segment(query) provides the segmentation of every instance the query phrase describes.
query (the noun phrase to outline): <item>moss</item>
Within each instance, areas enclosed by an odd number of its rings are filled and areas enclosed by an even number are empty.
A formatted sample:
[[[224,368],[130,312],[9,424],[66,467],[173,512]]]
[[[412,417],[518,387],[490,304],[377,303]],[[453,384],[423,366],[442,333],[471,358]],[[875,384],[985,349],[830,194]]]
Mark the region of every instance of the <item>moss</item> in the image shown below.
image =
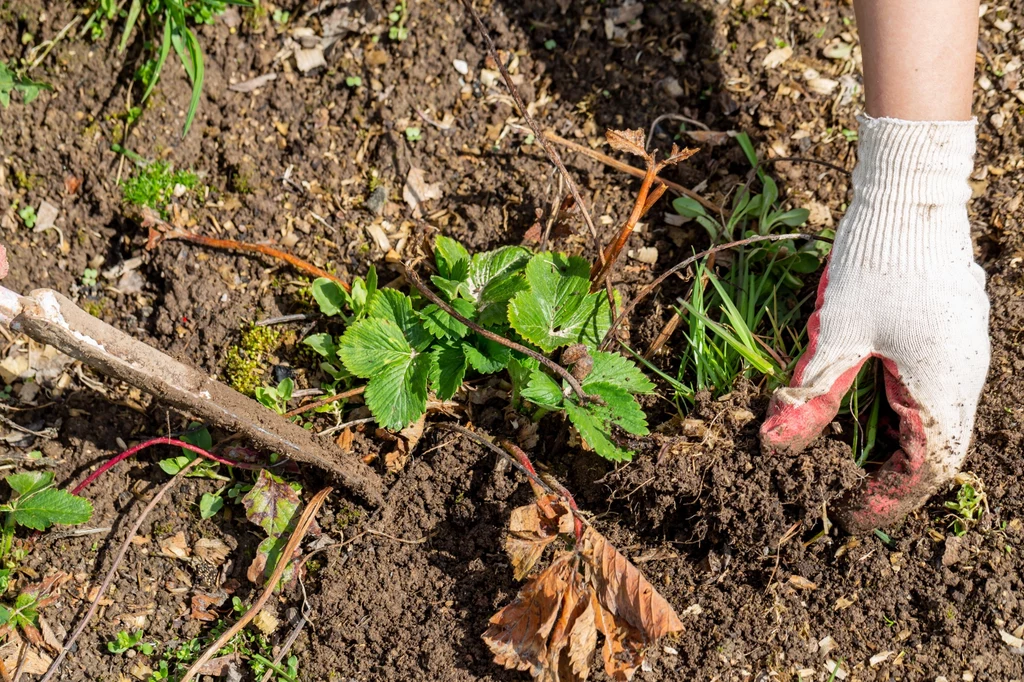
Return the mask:
[[[137,208],[145,206],[158,211],[166,217],[165,208],[174,195],[175,188],[180,185],[187,191],[197,191],[200,187],[198,178],[194,172],[180,170],[174,171],[168,163],[158,161],[148,165],[138,171],[136,175],[121,184],[124,202]]]
[[[102,318],[104,307],[99,301],[88,301],[83,304],[83,309],[90,315],[97,318]]]
[[[29,173],[19,169],[15,171],[14,176],[15,184],[17,188],[25,190],[32,190],[39,186],[40,182],[39,176]]]
[[[229,176],[229,189],[234,192],[240,194],[251,194],[253,190],[250,174],[241,170],[236,170]]]
[[[230,348],[227,355],[226,375],[230,385],[244,395],[253,396],[256,389],[262,385],[262,375],[267,356],[280,345],[281,337],[279,332],[269,327],[259,327],[251,325],[243,330],[239,344]]]
[[[346,504],[335,514],[334,524],[337,529],[344,529],[358,521],[361,516],[361,512],[358,508],[350,506]]]

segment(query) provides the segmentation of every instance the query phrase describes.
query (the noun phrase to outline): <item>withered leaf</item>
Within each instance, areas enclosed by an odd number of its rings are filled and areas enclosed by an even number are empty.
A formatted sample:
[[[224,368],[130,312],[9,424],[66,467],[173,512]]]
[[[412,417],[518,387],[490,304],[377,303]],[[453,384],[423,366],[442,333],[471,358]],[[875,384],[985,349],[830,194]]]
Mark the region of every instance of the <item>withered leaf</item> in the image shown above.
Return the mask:
[[[645,644],[643,634],[620,618],[616,617],[602,606],[599,597],[595,594],[592,601],[596,629],[604,636],[604,644],[602,648],[602,656],[605,666],[605,672],[615,680],[629,681],[643,662]]]
[[[613,149],[646,158],[648,155],[645,149],[645,136],[642,130],[609,130],[606,133],[606,140]]]
[[[525,585],[514,600],[491,618],[490,626],[482,637],[494,655],[495,662],[509,669],[528,671],[535,678],[544,674],[548,648],[547,641],[558,616],[562,595],[568,585],[569,574],[575,571],[570,562],[573,553],[566,552],[556,557],[550,566]]]
[[[573,528],[572,515],[562,501],[556,495],[543,495],[536,503],[517,508],[512,513],[510,521],[510,532],[504,544],[513,567],[516,580],[520,580],[529,574],[543,553],[544,549],[556,539],[559,533],[571,533]]]
[[[682,630],[683,625],[672,606],[656,590],[640,571],[613,547],[607,540],[590,526],[585,531],[580,544],[580,551],[592,569],[592,578],[599,601],[610,613],[640,631],[647,642],[653,641],[670,633]]]
[[[789,578],[789,582],[794,588],[805,590],[814,590],[818,588],[817,584],[803,577],[793,573]]]
[[[260,471],[258,479],[251,490],[244,496],[242,501],[246,511],[247,518],[264,529],[269,536],[276,537],[287,532],[292,521],[297,515],[301,502],[297,491],[290,485],[264,469]]]

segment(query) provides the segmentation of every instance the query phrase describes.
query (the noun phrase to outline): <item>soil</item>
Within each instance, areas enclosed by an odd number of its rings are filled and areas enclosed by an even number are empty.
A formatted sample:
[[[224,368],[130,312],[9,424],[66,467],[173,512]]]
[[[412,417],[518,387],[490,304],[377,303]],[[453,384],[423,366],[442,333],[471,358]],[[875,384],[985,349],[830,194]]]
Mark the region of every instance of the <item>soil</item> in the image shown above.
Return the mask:
[[[181,200],[173,219],[195,231],[248,241],[277,240],[298,255],[345,277],[363,273],[371,262],[393,278],[374,224],[406,258],[439,231],[478,249],[520,242],[533,223],[559,202],[565,189],[499,83],[483,82],[483,43],[457,1],[412,2],[404,42],[388,38],[388,7],[377,2],[345,4],[351,26],[327,52],[327,66],[302,75],[290,58],[275,58],[298,27],[320,35],[334,3],[292,6],[289,26],[237,8],[196,32],[205,54],[205,85],[192,132],[180,137],[190,88],[173,54],[143,116],[124,134],[130,80],[144,45],[140,35],[118,54],[119,29],[94,42],[71,31],[31,75],[55,86],[30,105],[0,109],[0,225],[11,263],[4,285],[19,292],[53,287],[109,323],[207,373],[223,377],[226,357],[247,322],[310,309],[305,278],[277,263],[168,241],[153,252],[118,187],[133,165],[110,149],[111,142],[197,172],[209,190]],[[1024,654],[1000,638],[1024,624],[1022,595],[1024,330],[1020,88],[1024,3],[1013,0],[983,16],[975,110],[981,113],[971,224],[992,303],[992,366],[966,468],[983,481],[990,511],[961,538],[949,531],[947,488],[888,535],[851,538],[834,527],[821,534],[823,509],[862,479],[841,437],[827,436],[800,457],[762,456],[755,436],[768,400],[763,386],[742,384],[722,399],[700,394],[687,417],[701,426],[698,436],[679,423],[665,399],[647,405],[659,426],[631,464],[615,467],[567,442],[557,420],[542,420],[535,459],[572,490],[599,530],[635,561],[683,617],[687,630],[650,652],[649,680],[827,680],[827,661],[841,661],[846,680],[1023,680]],[[802,156],[853,168],[855,116],[863,107],[852,6],[849,2],[761,3],[750,0],[645,3],[629,22],[632,4],[493,0],[477,5],[501,49],[515,52],[521,92],[542,124],[583,144],[598,144],[607,128],[648,128],[660,114],[682,114],[715,131],[749,131],[762,157]],[[309,622],[294,645],[303,680],[520,680],[527,675],[498,668],[480,638],[490,616],[517,593],[501,538],[511,510],[531,498],[522,476],[470,443],[429,428],[402,471],[387,474],[386,505],[373,511],[336,492],[318,519],[326,535],[349,544],[323,551],[304,579]],[[146,638],[170,647],[210,629],[190,612],[195,594],[224,598],[218,613],[231,620],[230,594],[250,603],[258,594],[244,575],[261,537],[235,504],[208,521],[199,519],[198,499],[218,484],[189,478],[147,520],[114,581],[109,602],[65,662],[61,680],[143,679],[147,656],[111,655],[105,645],[119,629],[145,628]],[[55,438],[9,434],[0,449],[20,462],[31,449],[68,485],[131,442],[187,427],[189,421],[143,393],[71,364],[36,382],[17,380],[3,414],[35,432],[55,428]],[[60,604],[43,612],[59,640],[73,627],[132,520],[166,477],[154,463],[162,451],[120,465],[88,490],[100,534],[72,537],[44,534],[27,560],[28,571],[70,573]],[[662,203],[626,248],[657,247],[656,265],[625,257],[614,274],[624,296],[707,243],[699,228],[668,226]],[[814,230],[835,226],[850,196],[844,174],[805,162],[772,164],[787,204],[811,208]],[[82,14],[78,8],[17,0],[0,4],[0,59],[17,58]],[[736,144],[714,137],[669,177],[721,205],[750,169]],[[638,182],[586,158],[564,152],[600,226],[609,231],[628,214]],[[685,284],[671,281],[632,316],[631,344],[645,348],[663,326]],[[164,555],[160,542],[180,532],[190,549],[202,538],[223,540],[231,554],[221,567]],[[473,424],[495,435],[516,434],[502,400],[470,406]],[[303,608],[303,593],[293,584],[271,603],[282,623],[270,640],[280,645]],[[402,197],[412,167],[443,192],[416,217]],[[291,343],[271,357],[272,374],[294,373],[300,389],[317,385]],[[15,211],[43,201],[58,207],[57,231],[32,232]],[[389,452],[393,444],[361,426],[352,445],[356,456]],[[556,246],[593,257],[596,247],[582,226]],[[272,71],[277,78],[249,93],[228,87]],[[683,341],[678,333],[655,361],[668,370]],[[784,42],[794,51],[780,66],[765,66],[765,56]],[[323,485],[323,475],[307,468],[297,473],[307,493]],[[677,124],[660,123],[654,144],[666,149]],[[139,257],[136,275],[103,272]],[[26,340],[14,337],[4,356],[18,357]],[[98,285],[82,283],[87,266],[101,271]],[[853,44],[850,57],[826,47]],[[298,322],[293,337],[313,330]]]

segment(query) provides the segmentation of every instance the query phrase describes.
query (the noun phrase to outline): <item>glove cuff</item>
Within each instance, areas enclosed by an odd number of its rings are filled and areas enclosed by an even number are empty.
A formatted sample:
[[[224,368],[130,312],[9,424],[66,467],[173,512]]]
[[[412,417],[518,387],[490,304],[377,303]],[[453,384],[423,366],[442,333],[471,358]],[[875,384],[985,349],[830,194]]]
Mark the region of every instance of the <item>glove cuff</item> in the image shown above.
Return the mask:
[[[942,268],[965,266],[974,261],[966,206],[972,194],[968,181],[973,165],[976,141],[976,121],[924,122],[864,116],[860,117],[858,160],[852,176],[853,200],[838,230],[832,260],[834,266],[898,272],[934,272]]]

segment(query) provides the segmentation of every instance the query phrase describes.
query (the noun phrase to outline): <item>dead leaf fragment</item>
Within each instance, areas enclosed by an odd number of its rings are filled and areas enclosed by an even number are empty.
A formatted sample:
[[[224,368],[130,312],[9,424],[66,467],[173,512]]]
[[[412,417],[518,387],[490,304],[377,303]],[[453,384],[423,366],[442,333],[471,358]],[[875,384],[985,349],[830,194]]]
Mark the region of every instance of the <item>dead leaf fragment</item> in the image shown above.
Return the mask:
[[[213,538],[201,538],[196,543],[194,549],[196,556],[210,564],[216,567],[222,566],[231,550],[228,547],[223,541]]]
[[[817,589],[817,584],[801,576],[794,574],[792,574],[789,579],[789,583],[795,588],[808,591]]]
[[[424,169],[413,167],[409,170],[403,190],[403,199],[412,210],[415,217],[422,217],[423,214],[421,204],[432,200],[441,198],[442,192],[440,183],[430,184],[426,182]]]
[[[160,548],[163,555],[168,557],[180,559],[187,559],[191,553],[186,540],[184,533],[180,530],[177,534],[163,538],[159,543]]]
[[[269,636],[276,630],[280,623],[278,619],[271,613],[268,610],[264,609],[257,613],[252,622],[264,635]]]
[[[854,595],[853,598],[841,597],[837,600],[834,606],[834,610],[838,611],[847,608],[856,602],[856,595]]]
[[[217,620],[219,616],[213,609],[224,601],[226,597],[212,594],[196,593],[191,600],[191,611],[190,618],[204,622],[212,622]]]
[[[645,148],[645,136],[643,130],[608,130],[606,133],[606,140],[613,149],[638,156],[643,157],[647,156]]]
[[[559,533],[568,534],[573,532],[573,519],[571,514],[559,498],[553,495],[548,495],[542,498],[546,504],[537,503],[517,508],[512,513],[510,521],[510,531],[505,543],[505,548],[510,558],[516,580],[521,580],[529,574],[547,546],[555,540]]]
[[[768,69],[773,69],[778,67],[790,58],[793,53],[793,48],[787,44],[786,46],[772,50],[765,57],[762,62],[763,66]]]

